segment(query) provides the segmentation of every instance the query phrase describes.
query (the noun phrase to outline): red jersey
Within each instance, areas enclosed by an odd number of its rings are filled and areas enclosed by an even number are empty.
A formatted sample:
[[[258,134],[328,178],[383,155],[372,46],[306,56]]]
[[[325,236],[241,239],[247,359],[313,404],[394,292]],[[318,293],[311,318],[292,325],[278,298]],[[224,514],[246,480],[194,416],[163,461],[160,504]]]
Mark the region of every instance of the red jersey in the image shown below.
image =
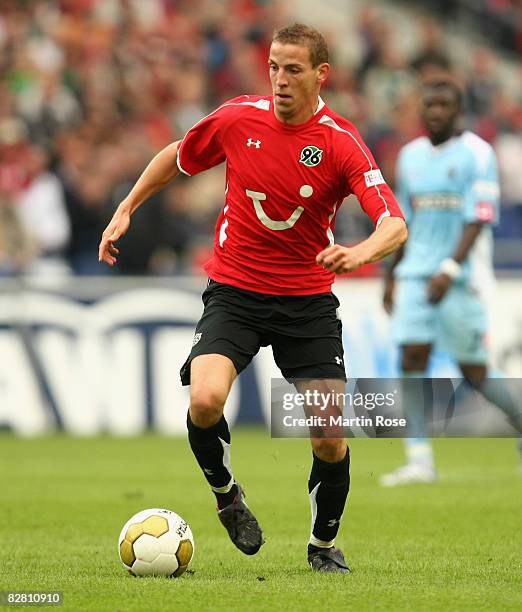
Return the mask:
[[[352,193],[356,195],[363,209],[376,226],[386,216],[402,216],[399,206],[370,153],[353,124],[330,110],[321,99],[315,114],[305,124],[291,125],[280,122],[274,114],[272,97],[249,96],[245,95],[228,101],[189,130],[178,148],[178,166],[185,174],[194,175],[227,160],[225,202],[217,221],[213,257],[204,265],[209,277],[216,281],[254,292],[281,295],[306,295],[330,292],[335,274],[316,264],[316,255],[329,245],[334,244],[333,234],[336,214],[343,200]]]

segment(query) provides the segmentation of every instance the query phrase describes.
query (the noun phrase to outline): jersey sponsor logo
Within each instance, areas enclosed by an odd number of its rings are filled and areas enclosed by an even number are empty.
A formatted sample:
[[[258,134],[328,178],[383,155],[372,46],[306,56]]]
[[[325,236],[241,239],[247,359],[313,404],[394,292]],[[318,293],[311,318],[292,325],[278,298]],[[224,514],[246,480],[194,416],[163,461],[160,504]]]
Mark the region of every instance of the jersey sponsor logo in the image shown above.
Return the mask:
[[[262,141],[260,140],[255,140],[255,142],[252,138],[248,138],[247,143],[246,143],[248,147],[254,146],[257,150],[258,149],[261,147]]]
[[[449,210],[454,210],[459,208],[462,200],[458,194],[450,193],[433,193],[431,194],[425,194],[412,197],[412,204],[415,209]]]
[[[323,150],[313,145],[308,145],[302,149],[299,162],[308,167],[315,167],[321,162],[323,154]]]
[[[378,169],[374,169],[364,173],[364,177],[366,186],[369,187],[374,186],[385,183],[384,179],[380,170]]]
[[[252,199],[257,217],[265,227],[275,231],[279,231],[292,228],[300,217],[304,210],[304,206],[297,206],[289,217],[285,220],[273,220],[268,216],[262,206],[261,201],[267,200],[267,196],[265,193],[252,191],[247,189],[246,193],[249,198]]]

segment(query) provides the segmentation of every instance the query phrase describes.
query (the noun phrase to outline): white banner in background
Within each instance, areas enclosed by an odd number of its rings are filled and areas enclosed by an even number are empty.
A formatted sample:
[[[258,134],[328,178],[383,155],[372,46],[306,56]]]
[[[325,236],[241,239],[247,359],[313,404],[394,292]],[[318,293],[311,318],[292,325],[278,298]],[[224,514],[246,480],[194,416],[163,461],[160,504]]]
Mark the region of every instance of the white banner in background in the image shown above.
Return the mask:
[[[150,288],[117,290],[118,282],[114,280],[109,294],[86,304],[72,297],[40,291],[8,292],[0,296],[0,426],[6,426],[22,435],[38,435],[57,428],[79,435],[92,435],[104,432],[120,435],[138,434],[148,427],[166,433],[184,433],[189,390],[180,385],[179,370],[191,347],[195,324],[203,310],[200,296],[191,291]],[[348,373],[352,377],[393,377],[397,375],[397,352],[390,338],[389,321],[381,306],[381,284],[378,280],[362,281],[337,282],[335,292],[340,299]],[[499,283],[491,308],[491,362],[510,376],[522,378],[522,282],[504,281]],[[235,385],[226,407],[227,418],[233,425],[238,415],[240,400],[244,411],[249,410],[249,419],[270,422],[270,378],[280,376],[268,347],[256,357],[250,371],[241,376],[240,385]],[[434,376],[458,376],[455,365],[443,355],[435,355],[430,374]]]

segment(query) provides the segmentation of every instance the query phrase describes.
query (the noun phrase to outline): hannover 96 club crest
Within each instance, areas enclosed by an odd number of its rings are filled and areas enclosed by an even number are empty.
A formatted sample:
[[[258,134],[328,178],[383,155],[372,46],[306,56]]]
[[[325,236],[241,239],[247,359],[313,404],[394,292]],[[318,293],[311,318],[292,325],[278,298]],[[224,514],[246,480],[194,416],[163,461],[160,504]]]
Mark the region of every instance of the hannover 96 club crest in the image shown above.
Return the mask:
[[[308,167],[312,167],[316,166],[321,162],[323,154],[323,150],[313,145],[308,145],[302,149],[300,159],[299,161]]]

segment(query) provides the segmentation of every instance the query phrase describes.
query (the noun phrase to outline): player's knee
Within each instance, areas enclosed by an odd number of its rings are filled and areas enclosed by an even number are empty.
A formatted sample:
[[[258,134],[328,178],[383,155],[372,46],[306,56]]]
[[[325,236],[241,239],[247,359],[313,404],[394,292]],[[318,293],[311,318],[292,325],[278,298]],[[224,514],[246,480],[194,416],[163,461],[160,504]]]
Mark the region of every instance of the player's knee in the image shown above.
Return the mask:
[[[480,391],[484,383],[485,379],[485,377],[481,375],[471,375],[467,374],[469,375],[464,375],[464,378],[470,387],[477,391]]]
[[[346,441],[342,438],[314,438],[311,440],[314,454],[320,459],[327,462],[336,462],[340,461],[345,457],[346,451]]]
[[[412,346],[404,347],[402,353],[402,361],[401,365],[404,372],[417,371],[423,371],[427,368],[429,356],[429,348],[422,346]]]
[[[226,398],[218,391],[207,389],[201,389],[199,390],[191,390],[190,409],[190,414],[192,422],[197,426],[202,427],[208,427],[213,425],[219,421],[223,413],[224,405]]]
[[[487,367],[483,365],[467,365],[461,363],[460,366],[461,371],[464,378],[470,386],[479,391],[487,376]]]

